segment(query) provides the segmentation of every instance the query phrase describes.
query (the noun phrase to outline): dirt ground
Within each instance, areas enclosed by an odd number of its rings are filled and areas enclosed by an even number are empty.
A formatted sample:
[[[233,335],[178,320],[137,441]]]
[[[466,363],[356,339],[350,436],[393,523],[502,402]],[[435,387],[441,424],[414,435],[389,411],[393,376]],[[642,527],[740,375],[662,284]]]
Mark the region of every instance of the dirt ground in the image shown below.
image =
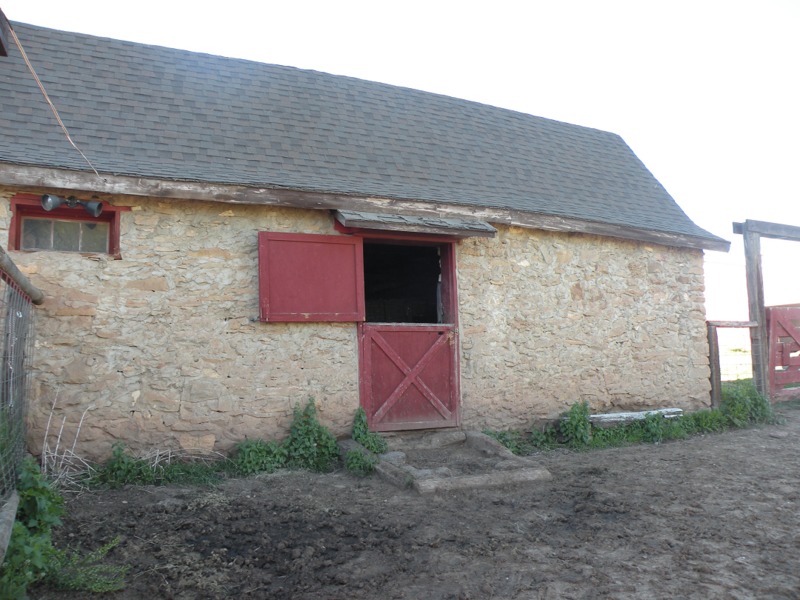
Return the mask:
[[[93,549],[119,535],[123,541],[109,556],[113,562],[131,565],[126,591],[106,596],[113,599],[287,598],[310,599],[380,599],[760,598],[800,598],[800,410],[783,407],[786,424],[694,438],[687,441],[590,452],[558,451],[539,455],[536,460],[553,474],[552,480],[506,487],[423,495],[391,486],[376,478],[358,479],[341,470],[332,474],[284,473],[227,482],[216,488],[131,488],[87,493],[72,499],[56,543]],[[34,589],[31,598],[54,599],[87,597]]]

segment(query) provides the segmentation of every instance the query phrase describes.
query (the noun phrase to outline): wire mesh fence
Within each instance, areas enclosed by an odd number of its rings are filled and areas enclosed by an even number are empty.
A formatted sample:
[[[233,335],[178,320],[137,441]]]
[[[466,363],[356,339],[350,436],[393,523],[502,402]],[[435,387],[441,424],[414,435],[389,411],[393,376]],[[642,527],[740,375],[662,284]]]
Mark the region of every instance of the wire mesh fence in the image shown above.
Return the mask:
[[[27,406],[28,379],[27,374],[27,362],[32,355],[33,348],[34,316],[31,300],[4,271],[0,271],[0,340],[2,340],[2,351],[0,367],[0,505],[2,505],[15,489],[18,468],[24,454],[26,441],[26,432],[25,421]]]

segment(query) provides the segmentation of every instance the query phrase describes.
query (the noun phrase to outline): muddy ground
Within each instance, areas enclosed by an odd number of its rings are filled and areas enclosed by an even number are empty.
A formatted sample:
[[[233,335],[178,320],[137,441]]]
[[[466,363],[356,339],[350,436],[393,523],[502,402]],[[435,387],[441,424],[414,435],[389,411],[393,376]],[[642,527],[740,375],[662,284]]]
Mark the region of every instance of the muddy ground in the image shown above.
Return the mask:
[[[58,534],[57,543],[94,548],[118,535],[123,539],[109,559],[131,567],[126,590],[106,597],[117,599],[282,598],[315,599],[381,599],[758,598],[799,598],[800,590],[800,410],[783,408],[786,424],[694,438],[687,441],[590,452],[557,451],[538,455],[537,461],[552,472],[552,480],[491,489],[441,493],[426,496],[391,486],[376,478],[358,479],[341,470],[332,474],[282,473],[243,480],[231,480],[216,488],[134,488],[86,493],[69,501],[69,515]],[[67,594],[38,589],[31,598],[85,598],[85,594]]]

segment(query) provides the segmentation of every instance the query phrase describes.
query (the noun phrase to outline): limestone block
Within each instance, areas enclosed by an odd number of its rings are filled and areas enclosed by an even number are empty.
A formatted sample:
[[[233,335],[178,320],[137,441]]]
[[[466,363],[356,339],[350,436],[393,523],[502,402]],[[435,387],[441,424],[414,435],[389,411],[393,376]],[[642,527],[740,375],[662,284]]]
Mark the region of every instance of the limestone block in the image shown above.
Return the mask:
[[[202,258],[213,258],[225,260],[230,260],[234,258],[234,256],[231,251],[215,247],[210,248],[204,248],[188,252],[188,256]]]
[[[213,451],[215,446],[216,438],[215,434],[197,435],[181,434],[177,436],[180,447],[185,450],[198,450],[208,452]]]
[[[97,337],[104,339],[113,339],[119,337],[119,331],[112,329],[108,328],[106,329],[96,329],[94,332]]]
[[[207,432],[223,426],[223,421],[219,419],[214,420],[203,416],[194,416],[189,412],[182,409],[179,413],[179,419],[172,424],[171,430],[177,432]]]
[[[143,214],[135,214],[133,218],[133,223],[138,227],[151,228],[156,226],[160,220],[160,216],[157,214]]]
[[[129,281],[125,286],[129,288],[147,291],[169,291],[169,284],[166,277],[150,277],[145,279]]]
[[[95,367],[96,359],[93,357],[88,358],[80,356],[75,356],[68,364],[64,366],[62,373],[62,382],[66,384],[86,384],[93,380],[95,373]]]
[[[191,380],[184,385],[181,395],[181,416],[196,418],[201,417],[217,417],[215,413],[226,412],[232,408],[235,402],[224,383],[217,379],[205,377]]]
[[[154,413],[177,413],[180,409],[180,398],[177,392],[170,394],[160,392],[150,388],[145,388],[142,391],[139,401],[142,410],[148,410]]]
[[[60,317],[84,316],[89,317],[96,315],[96,310],[92,305],[74,306],[59,305],[54,307],[50,306],[45,307],[48,312],[53,316]]]

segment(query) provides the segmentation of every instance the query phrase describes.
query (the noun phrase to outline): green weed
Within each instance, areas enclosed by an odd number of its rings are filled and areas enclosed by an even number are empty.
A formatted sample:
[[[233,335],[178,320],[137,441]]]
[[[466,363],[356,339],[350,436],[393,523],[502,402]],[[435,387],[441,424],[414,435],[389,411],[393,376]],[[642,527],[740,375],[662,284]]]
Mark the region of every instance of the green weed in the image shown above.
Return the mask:
[[[63,499],[45,479],[35,462],[27,458],[22,464],[17,482],[17,489],[20,499],[15,521],[0,573],[0,598],[26,598],[28,588],[35,583],[41,582],[56,588],[80,591],[110,591],[122,589],[127,568],[104,565],[100,562],[118,542],[112,542],[85,557],[74,551],[56,549],[52,543],[52,528],[61,524],[64,507]]]
[[[642,432],[642,441],[649,443],[659,443],[663,440],[664,434],[664,425],[665,419],[663,415],[659,413],[648,413],[642,420],[637,422],[638,425]]]
[[[681,430],[685,432],[687,436],[691,436],[700,433],[698,429],[697,424],[692,414],[686,414],[674,420],[679,424]]]
[[[129,567],[105,564],[102,562],[110,551],[120,543],[118,537],[85,556],[73,550],[56,550],[50,561],[45,581],[54,587],[65,590],[86,591],[96,593],[106,593],[123,589]]]
[[[678,440],[685,439],[692,433],[686,426],[687,422],[686,417],[681,416],[669,419],[664,419],[662,431],[663,440]]]
[[[34,533],[26,527],[19,520],[14,523],[0,574],[0,598],[14,599],[27,597],[26,593],[29,586],[43,579],[47,572],[51,559],[55,552],[52,543],[50,531],[43,533]]]
[[[522,432],[518,431],[501,431],[483,430],[484,434],[496,440],[509,450],[516,455],[528,455],[534,450],[533,446],[527,440]]]
[[[374,454],[356,450],[349,450],[345,457],[345,466],[348,471],[358,476],[364,477],[374,472],[376,466],[380,460]]]
[[[330,471],[338,463],[339,457],[338,445],[332,433],[318,422],[316,415],[316,409],[313,399],[310,399],[305,408],[295,407],[293,421],[291,425],[289,437],[284,443],[287,456],[287,465],[293,468],[304,469],[320,472]]]
[[[63,498],[49,483],[42,474],[36,462],[28,456],[22,462],[18,473],[17,488],[19,499],[16,520],[34,535],[48,532],[55,526],[61,525],[61,517],[64,512],[64,503]]]
[[[366,414],[363,408],[359,407],[355,414],[352,431],[352,439],[360,444],[369,451],[379,455],[387,452],[388,448],[386,440],[378,434],[369,431]]]
[[[589,446],[594,449],[624,446],[642,442],[642,431],[637,427],[632,427],[626,424],[621,424],[613,427],[593,427],[591,440]]]
[[[684,418],[692,420],[690,427],[695,433],[715,433],[725,430],[728,420],[726,416],[720,410],[716,409],[712,410],[708,409],[704,409],[685,416]]]
[[[557,435],[556,429],[550,425],[548,425],[542,429],[534,429],[528,433],[511,430],[504,431],[484,430],[484,434],[496,440],[516,455],[524,456],[532,454],[537,451],[552,449],[558,446]]]
[[[138,458],[130,454],[124,444],[118,443],[112,447],[112,456],[102,465],[95,469],[89,483],[93,485],[104,485],[115,489],[124,485],[165,485],[175,483],[202,485],[214,485],[222,479],[224,471],[228,468],[227,461],[214,461],[182,459],[172,459],[168,453],[161,453],[150,458]]]
[[[286,449],[276,442],[257,439],[249,439],[238,444],[232,460],[234,471],[242,475],[250,475],[262,472],[270,473],[286,466],[287,458]]]
[[[18,474],[17,483],[19,502],[0,577],[0,598],[24,598],[28,586],[44,577],[55,551],[52,545],[51,534],[52,528],[61,524],[61,518],[64,512],[63,498],[53,489],[42,475],[34,459],[27,458],[22,461]]]
[[[155,472],[148,463],[131,455],[124,444],[118,442],[113,445],[111,457],[100,467],[96,470],[92,478],[92,484],[104,484],[113,488],[117,488],[127,484],[136,484],[143,485],[154,484],[156,480]]]
[[[168,453],[162,453],[150,458],[138,458],[131,455],[123,444],[114,444],[110,459],[95,470],[89,483],[116,488],[127,484],[142,485],[163,485],[175,483],[202,485],[214,485],[228,474],[246,476],[264,472],[270,473],[282,468],[307,469],[317,471],[330,471],[339,461],[338,447],[334,436],[317,421],[314,401],[310,399],[305,408],[296,407],[289,437],[282,443],[257,439],[249,439],[239,443],[229,459],[221,460],[181,459],[170,459]]]
[[[551,425],[546,425],[542,430],[534,429],[529,433],[527,441],[528,445],[535,450],[544,450],[551,449],[557,446],[557,433],[555,428]]]
[[[566,445],[572,448],[579,448],[589,446],[592,436],[592,428],[589,418],[589,407],[588,402],[584,401],[573,404],[567,412],[565,417],[559,424],[559,431]]]
[[[770,401],[756,391],[751,378],[750,379],[724,382],[722,389],[722,401],[719,409],[726,417],[730,426],[740,428],[752,424],[760,424],[771,423],[775,421],[775,417]]]
[[[593,426],[589,419],[588,403],[584,402],[574,404],[559,423],[557,430],[549,427],[543,431],[535,431],[528,435],[518,431],[483,431],[516,454],[527,455],[538,449],[546,449],[563,446],[575,449],[586,448],[598,449],[642,443],[658,443],[669,440],[681,440],[693,435],[720,432],[732,427],[742,427],[763,423],[775,423],[777,419],[768,401],[758,394],[749,381],[727,382],[733,384],[723,388],[723,404],[720,409],[702,410],[674,418],[666,418],[659,413],[651,413],[639,420],[610,427]]]

